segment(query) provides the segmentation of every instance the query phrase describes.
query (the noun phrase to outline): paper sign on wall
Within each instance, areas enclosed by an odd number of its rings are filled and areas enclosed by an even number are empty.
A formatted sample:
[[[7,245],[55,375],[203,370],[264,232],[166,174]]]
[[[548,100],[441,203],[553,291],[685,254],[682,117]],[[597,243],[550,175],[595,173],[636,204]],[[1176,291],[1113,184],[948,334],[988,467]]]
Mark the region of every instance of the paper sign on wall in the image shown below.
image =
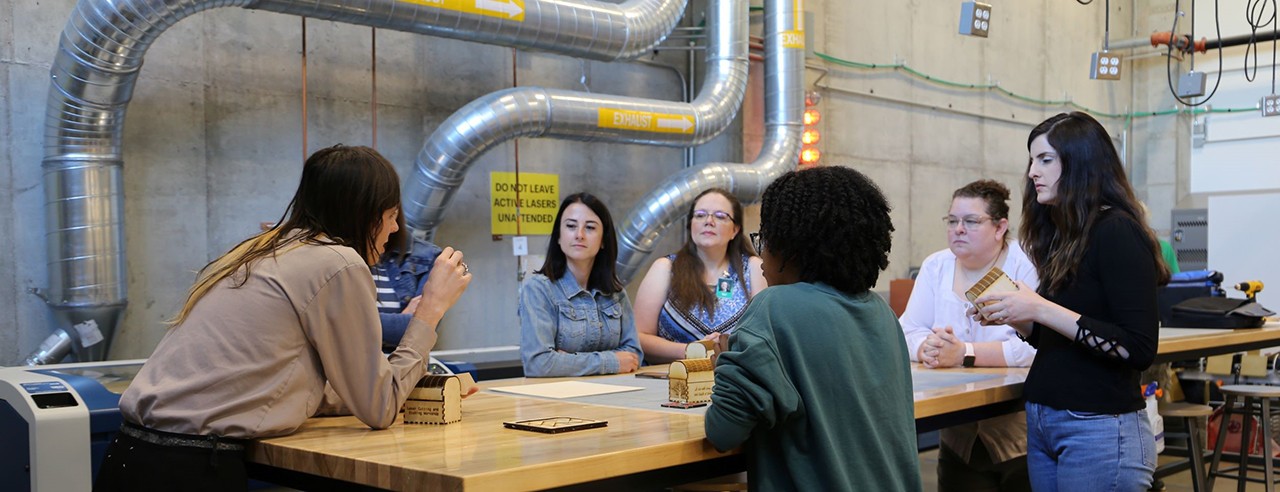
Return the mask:
[[[550,235],[554,226],[554,221],[559,205],[559,174],[519,173],[518,184],[516,172],[490,172],[491,230],[493,235]]]

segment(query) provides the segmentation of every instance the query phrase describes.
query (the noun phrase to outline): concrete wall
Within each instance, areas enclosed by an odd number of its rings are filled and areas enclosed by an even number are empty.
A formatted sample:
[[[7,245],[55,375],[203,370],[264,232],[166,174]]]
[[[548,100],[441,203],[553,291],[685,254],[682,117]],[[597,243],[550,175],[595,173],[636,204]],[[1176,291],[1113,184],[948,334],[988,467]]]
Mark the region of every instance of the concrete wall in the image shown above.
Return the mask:
[[[300,19],[280,14],[224,9],[196,15],[172,27],[152,48],[131,105],[124,143],[130,304],[111,353],[114,358],[146,357],[164,332],[161,321],[175,312],[197,268],[281,213],[295,185],[303,154],[334,143],[370,144],[370,28],[308,21],[308,150],[301,147]],[[998,179],[1013,188],[1016,211],[1026,162],[1025,137],[1033,125],[1066,107],[1026,103],[992,91],[942,86],[895,71],[842,68],[811,58],[807,78],[822,94],[823,164],[858,167],[878,182],[894,205],[894,250],[879,289],[946,244],[940,221],[954,189],[982,176]],[[1136,61],[1120,83],[1088,80],[1087,61],[1103,40],[1103,4],[1045,0],[997,3],[989,39],[956,35],[959,1],[856,2],[811,0],[813,50],[849,61],[904,64],[935,77],[962,83],[996,84],[1032,99],[1065,99],[1107,113],[1171,108],[1161,60]],[[43,196],[39,167],[48,69],[72,0],[0,0],[0,225],[0,366],[15,363],[50,332],[48,309],[34,291],[46,285]],[[512,49],[378,31],[378,148],[406,174],[424,140],[455,109],[480,95],[518,83],[584,90],[627,95],[677,100],[681,90],[671,70],[636,64],[606,64],[520,51],[512,61]],[[442,329],[441,349],[518,343],[515,304],[517,268],[508,239],[494,242],[489,233],[487,172],[514,170],[514,144],[507,143],[481,158],[455,198],[436,237],[464,251],[477,278]],[[521,171],[559,173],[563,193],[586,189],[604,195],[620,221],[643,193],[682,165],[680,149],[525,139],[518,141]],[[1126,147],[1138,192],[1152,205],[1155,227],[1167,229],[1169,207],[1195,205],[1185,181],[1188,116],[1102,120]],[[1112,2],[1112,40],[1167,27],[1173,1],[1146,2],[1136,16],[1131,2]],[[734,130],[698,150],[699,161],[739,161],[740,134]],[[659,61],[684,66],[683,54],[665,51]],[[546,238],[531,239],[530,252],[545,253]],[[673,248],[679,238],[667,238],[660,250]]]
[[[892,215],[896,227],[889,267],[877,289],[887,291],[888,279],[902,277],[929,254],[947,246],[940,218],[947,213],[953,190],[978,178],[993,178],[1011,187],[1012,222],[1017,225],[1027,156],[1025,140],[1031,128],[1045,118],[1069,108],[1028,103],[991,91],[949,86],[909,75],[905,70],[838,68],[826,63],[829,74],[818,68],[809,70],[809,80],[821,86],[824,163],[851,166],[864,171],[882,187],[894,207]],[[1045,100],[1069,99],[1081,105],[1113,113],[1128,105],[1129,89],[1127,83],[1094,81],[1088,78],[1088,56],[1101,45],[1104,13],[1101,1],[1084,7],[1075,2],[1041,0],[994,3],[991,33],[987,39],[957,35],[960,2],[811,2],[805,7],[816,11],[815,50],[844,60],[878,64],[903,64],[930,77],[963,84],[996,84],[1020,95]],[[1128,8],[1118,8],[1113,1],[1112,26],[1129,25]],[[1115,122],[1103,120],[1111,131],[1120,128]]]
[[[111,351],[111,358],[147,357],[164,332],[163,322],[179,308],[197,269],[258,229],[258,222],[278,220],[295,188],[304,155],[331,144],[372,144],[371,75],[372,29],[309,19],[307,26],[307,149],[302,148],[301,18],[239,9],[219,9],[186,18],[164,33],[150,50],[129,110],[124,143],[129,305]],[[0,136],[0,294],[0,365],[15,364],[51,332],[51,316],[36,290],[46,286],[41,148],[49,67],[73,0],[31,2],[0,0]],[[517,83],[676,101],[681,97],[680,77],[669,69],[642,64],[589,62],[498,47],[377,30],[377,147],[406,176],[428,135],[457,108],[482,95]],[[445,322],[440,339],[442,349],[519,343],[516,316],[517,272],[509,238],[496,242],[489,233],[488,172],[515,170],[514,143],[507,143],[482,156],[456,195],[436,238],[465,252],[477,280]],[[650,186],[683,167],[682,149],[525,139],[518,142],[520,171],[558,173],[563,193],[589,190],[605,197],[617,219],[625,216]],[[741,142],[738,130],[700,148],[702,159],[734,161]],[[687,68],[684,53],[664,52],[656,62]],[[531,252],[545,253],[546,237],[531,239]]]

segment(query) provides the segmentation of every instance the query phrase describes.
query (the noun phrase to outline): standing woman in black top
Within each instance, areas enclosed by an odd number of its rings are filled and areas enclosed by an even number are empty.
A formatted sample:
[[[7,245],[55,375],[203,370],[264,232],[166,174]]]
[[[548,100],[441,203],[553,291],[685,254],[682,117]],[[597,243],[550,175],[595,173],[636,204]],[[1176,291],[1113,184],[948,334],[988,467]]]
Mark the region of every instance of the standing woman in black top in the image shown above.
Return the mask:
[[[1033,129],[1028,140],[1030,159],[1024,195],[1021,243],[1041,275],[1038,291],[1020,283],[1018,292],[989,295],[978,299],[975,319],[985,324],[1013,326],[1038,352],[1024,386],[1028,429],[1028,466],[1033,489],[1039,491],[1140,491],[1149,488],[1156,460],[1155,443],[1139,390],[1139,373],[1153,363],[1158,344],[1157,287],[1170,278],[1153,231],[1145,225],[1143,211],[1126,177],[1118,155],[1105,129],[1087,113],[1075,112],[1053,116]]]

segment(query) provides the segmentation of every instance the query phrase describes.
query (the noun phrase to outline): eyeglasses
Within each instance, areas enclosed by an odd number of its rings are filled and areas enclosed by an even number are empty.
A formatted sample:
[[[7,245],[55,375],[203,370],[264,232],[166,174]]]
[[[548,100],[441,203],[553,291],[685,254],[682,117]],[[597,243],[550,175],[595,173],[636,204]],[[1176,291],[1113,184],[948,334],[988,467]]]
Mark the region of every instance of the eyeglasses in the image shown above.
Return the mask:
[[[963,224],[963,227],[966,231],[975,229],[983,224],[984,222],[994,220],[990,217],[984,217],[971,215],[960,218],[948,215],[941,219],[948,229],[953,229],[958,225]]]
[[[709,216],[714,217],[715,220],[721,222],[732,221],[732,217],[728,213],[721,211],[710,212],[705,210],[695,210],[693,213],[693,220],[706,220]]]
[[[749,238],[753,247],[756,251],[757,254],[762,253],[764,246],[764,241],[761,236],[759,232],[754,232],[749,234]]]

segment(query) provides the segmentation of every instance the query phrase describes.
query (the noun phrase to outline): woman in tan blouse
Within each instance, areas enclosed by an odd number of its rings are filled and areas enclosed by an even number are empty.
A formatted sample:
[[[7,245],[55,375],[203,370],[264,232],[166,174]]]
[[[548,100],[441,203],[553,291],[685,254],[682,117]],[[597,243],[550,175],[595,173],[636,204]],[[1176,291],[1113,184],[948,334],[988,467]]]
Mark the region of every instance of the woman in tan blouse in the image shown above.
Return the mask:
[[[438,258],[417,311],[394,353],[383,356],[375,289],[368,267],[381,253],[390,234],[396,230],[400,199],[398,175],[388,161],[371,148],[336,146],[316,152],[305,163],[299,187],[280,224],[243,242],[202,269],[173,325],[119,401],[125,424],[109,447],[94,490],[243,490],[247,487],[243,453],[246,440],[290,434],[313,415],[351,413],[375,430],[391,426],[414,384],[426,373],[425,361],[436,340],[436,325],[447,309],[453,305],[471,280],[460,252],[447,247]]]

